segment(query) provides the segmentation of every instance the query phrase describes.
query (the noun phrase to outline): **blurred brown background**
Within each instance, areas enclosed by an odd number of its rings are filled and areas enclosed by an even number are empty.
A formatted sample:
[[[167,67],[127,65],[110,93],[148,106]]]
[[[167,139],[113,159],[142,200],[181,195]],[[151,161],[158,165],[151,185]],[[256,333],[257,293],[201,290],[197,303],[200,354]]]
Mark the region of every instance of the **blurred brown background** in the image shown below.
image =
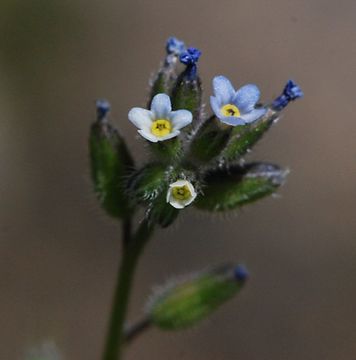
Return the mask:
[[[249,158],[276,162],[292,170],[279,199],[268,199],[247,208],[236,216],[216,217],[203,216],[188,210],[173,229],[158,232],[145,253],[137,275],[130,316],[137,317],[153,284],[161,283],[171,276],[228,260],[244,262],[251,272],[251,279],[244,292],[196,329],[177,333],[148,332],[129,349],[126,359],[213,360],[256,359],[291,360],[352,360],[356,358],[356,200],[356,117],[355,112],[356,54],[356,2],[321,0],[231,1],[47,0],[0,0],[0,167],[1,171],[0,192],[0,360],[21,360],[27,348],[46,339],[54,339],[67,360],[95,360],[100,358],[120,249],[120,227],[104,215],[93,196],[88,174],[87,139],[89,125],[94,119],[94,99],[107,97],[113,105],[113,118],[127,137],[132,150],[139,159],[145,158],[142,143],[136,139],[136,129],[126,120],[129,107],[145,104],[148,77],[157,67],[164,53],[164,42],[168,36],[174,35],[201,49],[200,71],[204,81],[207,99],[211,91],[211,80],[214,75],[225,74],[238,86],[248,82],[259,84],[265,101],[277,96],[287,79],[294,78],[305,91],[305,98],[289,107],[280,123],[274,127]]]

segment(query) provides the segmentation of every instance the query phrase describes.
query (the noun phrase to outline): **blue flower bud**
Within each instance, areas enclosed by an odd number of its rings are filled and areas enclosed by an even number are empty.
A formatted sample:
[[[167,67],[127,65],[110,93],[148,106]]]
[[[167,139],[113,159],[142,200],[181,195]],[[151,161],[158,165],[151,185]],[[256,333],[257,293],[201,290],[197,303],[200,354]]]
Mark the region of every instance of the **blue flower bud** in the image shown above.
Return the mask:
[[[184,42],[174,37],[169,37],[166,43],[166,51],[168,55],[173,54],[178,56],[186,50]]]
[[[243,265],[239,265],[235,267],[234,272],[234,276],[237,281],[245,281],[249,276],[248,270]]]
[[[192,48],[189,48],[184,52],[180,55],[180,62],[188,66],[189,65],[193,65],[197,63],[201,55],[201,51],[199,49],[191,47]]]
[[[288,81],[281,95],[274,100],[272,104],[272,108],[277,111],[281,111],[283,109],[288,105],[290,101],[293,101],[304,96],[304,95],[300,87],[292,80],[288,80]]]
[[[98,99],[96,102],[97,116],[97,120],[99,121],[105,118],[109,111],[110,111],[111,107],[110,103],[107,100],[103,99]]]
[[[193,80],[196,78],[197,72],[197,67],[196,63],[197,63],[201,55],[201,51],[199,49],[195,48],[188,48],[187,50],[180,55],[180,62],[186,65],[187,67],[185,73],[185,77],[188,79]]]

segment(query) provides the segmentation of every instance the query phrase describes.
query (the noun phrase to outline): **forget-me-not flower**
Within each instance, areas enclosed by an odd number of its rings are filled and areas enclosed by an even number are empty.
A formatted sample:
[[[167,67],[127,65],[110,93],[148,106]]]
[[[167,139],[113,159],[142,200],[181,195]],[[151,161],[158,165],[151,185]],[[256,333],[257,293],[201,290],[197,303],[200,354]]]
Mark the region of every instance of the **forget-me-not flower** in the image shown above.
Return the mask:
[[[150,110],[136,107],[131,109],[128,114],[129,120],[139,129],[138,133],[146,139],[152,142],[164,141],[175,137],[180,134],[180,129],[188,125],[192,122],[192,113],[187,110],[182,110],[172,111],[171,102],[169,96],[165,94],[156,94],[152,100],[151,106]]]
[[[229,80],[223,76],[218,76],[213,79],[214,96],[210,97],[211,106],[215,114],[223,123],[234,126],[247,124],[255,121],[266,113],[266,108],[260,108],[256,109],[255,106],[260,96],[260,92],[257,86],[252,84],[245,85],[236,91]]]
[[[166,198],[167,202],[177,209],[181,209],[187,206],[193,202],[197,195],[193,185],[189,181],[185,180],[179,180],[169,185],[169,187]]]

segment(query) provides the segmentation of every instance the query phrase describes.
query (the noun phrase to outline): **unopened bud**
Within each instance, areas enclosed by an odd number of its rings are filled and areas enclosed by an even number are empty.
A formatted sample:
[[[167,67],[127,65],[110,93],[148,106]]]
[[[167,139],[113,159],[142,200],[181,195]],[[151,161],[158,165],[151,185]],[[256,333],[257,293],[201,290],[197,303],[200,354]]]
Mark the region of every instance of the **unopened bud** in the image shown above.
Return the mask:
[[[123,138],[119,135],[118,131],[109,124],[107,117],[110,107],[108,102],[102,100],[97,102],[97,121],[92,125],[90,133],[89,144],[91,167],[91,173],[96,194],[102,206],[112,217],[123,218],[129,215],[129,203],[128,198],[125,193],[123,182],[128,173],[133,167],[133,161]]]
[[[153,296],[148,309],[148,313],[153,324],[158,327],[165,330],[177,330],[187,328],[195,325],[200,321],[210,315],[218,308],[236,295],[243,286],[248,276],[248,274],[244,267],[236,266],[226,265],[215,269],[188,276],[187,279],[174,280],[164,288],[159,291],[159,293]]]
[[[255,201],[261,198],[273,194],[284,182],[288,171],[282,169],[276,165],[265,163],[253,163],[242,166],[235,166],[224,169],[218,169],[207,174],[204,180],[206,186],[203,190],[204,194],[196,199],[194,205],[198,208],[210,211],[222,211],[231,210]]]

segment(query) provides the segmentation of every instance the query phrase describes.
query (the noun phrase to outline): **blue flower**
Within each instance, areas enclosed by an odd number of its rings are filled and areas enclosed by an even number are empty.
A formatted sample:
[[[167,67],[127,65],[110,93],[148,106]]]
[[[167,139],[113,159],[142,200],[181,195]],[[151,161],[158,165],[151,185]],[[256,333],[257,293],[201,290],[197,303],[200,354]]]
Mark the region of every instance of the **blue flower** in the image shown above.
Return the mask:
[[[138,133],[146,139],[152,142],[164,141],[175,137],[180,134],[180,129],[188,125],[192,122],[192,113],[187,110],[180,110],[172,111],[171,102],[169,96],[165,94],[157,94],[152,100],[151,106],[150,110],[136,107],[131,109],[128,114],[129,120],[139,129]]]
[[[255,121],[266,113],[266,108],[260,108],[256,109],[255,106],[260,96],[260,92],[257,86],[252,84],[245,85],[236,91],[229,80],[223,76],[218,76],[213,79],[214,96],[210,96],[210,104],[215,114],[223,123],[234,126],[247,124]]]
[[[300,87],[292,80],[288,80],[288,81],[281,95],[274,100],[272,104],[272,108],[275,110],[280,111],[286,107],[289,103],[290,102],[295,100],[304,96],[304,95]]]
[[[167,40],[166,45],[166,50],[167,54],[172,54],[178,56],[185,51],[185,46],[184,42],[174,37],[171,37]]]

